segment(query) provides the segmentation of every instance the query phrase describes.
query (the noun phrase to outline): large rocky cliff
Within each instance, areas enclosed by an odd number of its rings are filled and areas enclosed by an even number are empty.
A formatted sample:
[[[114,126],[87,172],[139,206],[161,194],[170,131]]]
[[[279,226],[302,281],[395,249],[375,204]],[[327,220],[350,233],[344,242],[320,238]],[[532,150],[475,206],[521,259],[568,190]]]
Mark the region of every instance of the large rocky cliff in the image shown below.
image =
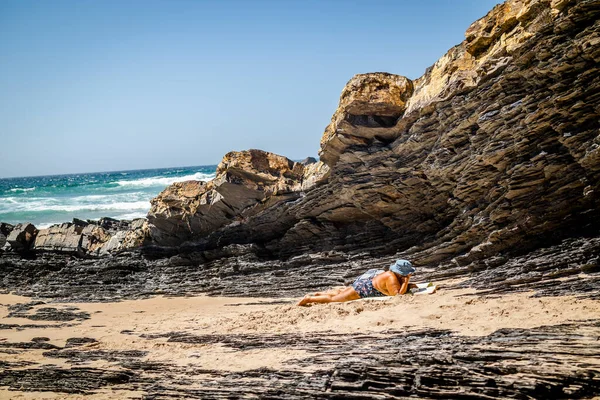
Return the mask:
[[[185,241],[196,250],[208,250],[234,244],[249,243],[275,257],[288,257],[308,252],[369,250],[378,254],[395,253],[410,255],[417,265],[480,266],[483,261],[527,252],[573,236],[596,235],[599,220],[600,172],[600,112],[599,79],[600,45],[599,2],[588,0],[509,0],[469,27],[464,41],[449,51],[416,81],[384,72],[353,76],[341,94],[340,103],[322,137],[320,151],[321,162],[309,170],[273,155],[259,154],[263,165],[256,165],[256,154],[240,168],[231,158],[242,160],[249,154],[226,155],[215,181],[206,185],[194,183],[172,186],[156,199],[149,215],[155,245],[175,245]],[[275,159],[282,166],[265,172]]]

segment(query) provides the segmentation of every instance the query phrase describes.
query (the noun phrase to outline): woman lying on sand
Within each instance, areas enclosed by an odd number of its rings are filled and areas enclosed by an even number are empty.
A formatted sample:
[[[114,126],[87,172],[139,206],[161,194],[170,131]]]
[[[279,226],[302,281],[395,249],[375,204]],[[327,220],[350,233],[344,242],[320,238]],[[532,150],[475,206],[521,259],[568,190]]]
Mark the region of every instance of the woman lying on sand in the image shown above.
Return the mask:
[[[373,269],[369,270],[358,277],[350,287],[326,292],[316,293],[313,295],[307,295],[296,305],[303,306],[313,303],[345,302],[362,298],[374,297],[393,296],[406,293],[409,288],[409,280],[415,269],[409,261],[405,260],[398,260],[391,265],[388,271]]]

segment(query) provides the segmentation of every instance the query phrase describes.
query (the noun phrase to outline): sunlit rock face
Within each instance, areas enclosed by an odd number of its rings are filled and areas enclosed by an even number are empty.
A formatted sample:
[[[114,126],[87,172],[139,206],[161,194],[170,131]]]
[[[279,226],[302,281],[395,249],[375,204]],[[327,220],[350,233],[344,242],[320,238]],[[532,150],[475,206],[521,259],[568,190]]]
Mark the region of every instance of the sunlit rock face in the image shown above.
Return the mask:
[[[365,145],[374,138],[384,139],[389,137],[390,132],[389,128],[394,126],[403,114],[406,108],[406,103],[413,91],[413,85],[410,80],[402,76],[385,73],[356,74],[347,84],[340,97],[340,103],[322,137],[319,155],[321,160],[331,166],[337,162],[341,153],[345,152],[349,147]]]
[[[226,225],[242,225],[248,218],[276,205],[298,199],[301,195],[301,190],[317,182],[324,169],[320,163],[313,163],[306,166],[301,163],[294,162],[282,156],[258,150],[227,153],[217,168],[216,177],[210,182],[191,181],[174,183],[152,200],[152,207],[148,215],[148,219],[151,225],[151,235],[155,243],[163,245],[177,245],[186,240],[205,237]]]
[[[200,232],[206,248],[232,243],[257,243],[278,257],[314,250],[368,250],[409,253],[418,265],[451,260],[464,265],[500,253],[525,251],[555,239],[596,231],[600,219],[598,208],[600,163],[599,115],[600,9],[597,1],[510,1],[498,6],[467,30],[465,41],[451,49],[414,82],[398,75],[379,73],[357,75],[344,87],[339,106],[321,140],[319,176],[309,187],[302,168],[281,161],[275,164],[289,172],[276,174],[256,165],[246,156],[221,168],[214,182],[196,185],[196,193],[180,204],[172,186],[156,199],[149,217],[159,242],[175,244]]]

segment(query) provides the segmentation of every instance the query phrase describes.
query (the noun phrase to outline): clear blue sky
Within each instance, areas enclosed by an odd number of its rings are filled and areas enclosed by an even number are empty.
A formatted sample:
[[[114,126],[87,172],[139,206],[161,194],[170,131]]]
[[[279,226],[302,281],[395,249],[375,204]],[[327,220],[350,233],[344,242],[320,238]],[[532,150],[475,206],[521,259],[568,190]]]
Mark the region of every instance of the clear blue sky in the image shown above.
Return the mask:
[[[342,88],[354,74],[378,71],[395,73],[416,79],[450,48],[463,40],[465,31],[472,22],[486,14],[499,0],[422,0],[418,1],[292,0],[253,1],[133,0],[93,0],[52,1],[4,0],[0,2],[0,177],[216,164],[227,151],[258,148],[296,159],[317,155],[320,137],[337,105]]]

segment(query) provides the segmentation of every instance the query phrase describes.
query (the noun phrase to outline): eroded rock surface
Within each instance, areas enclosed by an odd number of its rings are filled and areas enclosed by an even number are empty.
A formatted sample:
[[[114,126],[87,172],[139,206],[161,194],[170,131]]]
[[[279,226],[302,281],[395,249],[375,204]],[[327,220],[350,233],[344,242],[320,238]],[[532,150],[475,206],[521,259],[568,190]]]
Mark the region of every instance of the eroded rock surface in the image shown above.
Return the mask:
[[[389,331],[382,335],[299,334],[249,335],[195,335],[183,332],[173,332],[145,336],[149,342],[166,338],[171,342],[184,342],[189,349],[203,349],[209,344],[219,344],[232,352],[265,349],[275,352],[282,349],[301,350],[306,354],[278,369],[263,368],[239,371],[200,368],[175,362],[155,362],[142,359],[148,352],[135,350],[107,351],[85,348],[88,343],[97,344],[92,338],[71,338],[69,346],[62,348],[40,341],[13,343],[13,349],[19,352],[46,350],[42,355],[50,360],[58,358],[73,366],[43,367],[30,362],[2,362],[0,374],[0,386],[19,391],[45,391],[91,395],[101,388],[124,397],[132,393],[154,399],[183,398],[224,399],[254,397],[268,398],[379,399],[415,396],[428,399],[451,398],[487,399],[492,398],[592,398],[600,390],[597,355],[600,350],[598,338],[600,331],[598,321],[540,327],[533,329],[502,329],[483,337],[460,336],[448,331],[431,329],[405,332]],[[88,364],[97,360],[105,361],[103,369]]]
[[[148,219],[151,225],[151,235],[154,241],[162,245],[178,245],[187,240],[204,237],[227,225],[243,224],[247,218],[283,203],[298,199],[309,178],[305,173],[305,169],[310,168],[310,184],[315,184],[323,168],[317,163],[306,166],[278,155],[257,150],[228,153],[217,167],[216,176],[211,182],[190,181],[172,184],[156,198],[152,200],[152,207],[148,215]]]
[[[413,92],[413,82],[406,77],[385,73],[369,73],[356,75],[348,82],[341,95],[339,105],[321,140],[320,159],[327,164],[331,166],[335,165],[339,159],[340,154],[347,151],[350,146],[364,146],[376,137],[382,140],[391,138],[389,128],[395,126],[404,113],[407,102]]]
[[[165,210],[160,221],[151,215],[156,243],[173,245],[189,239],[192,233],[201,232],[198,248],[204,250],[237,243],[253,243],[263,247],[276,257],[291,257],[305,252],[366,250],[387,253],[412,251],[416,265],[435,265],[451,260],[462,266],[502,254],[519,254],[572,236],[597,235],[600,224],[600,107],[599,88],[600,34],[598,1],[508,0],[468,28],[465,41],[451,49],[416,81],[385,73],[362,74],[352,78],[342,93],[340,104],[321,141],[321,158],[327,167],[320,184],[299,190],[297,185],[287,185],[284,197],[255,189],[256,177],[249,162],[245,164],[251,179],[236,169],[197,189],[205,198],[174,204],[171,218]],[[202,214],[200,202],[219,211]],[[195,213],[203,217],[190,221],[180,216]],[[194,210],[177,212],[189,206]]]
[[[15,227],[2,223],[0,234],[0,247],[4,246],[4,250],[22,253],[30,257],[36,253],[53,252],[83,256],[94,256],[107,255],[124,250],[142,247],[149,239],[149,229],[147,220],[143,218],[130,221],[121,221],[110,218],[102,218],[96,221],[91,220],[83,221],[76,218],[70,223],[56,224],[47,228],[38,230],[31,224],[19,224]]]

